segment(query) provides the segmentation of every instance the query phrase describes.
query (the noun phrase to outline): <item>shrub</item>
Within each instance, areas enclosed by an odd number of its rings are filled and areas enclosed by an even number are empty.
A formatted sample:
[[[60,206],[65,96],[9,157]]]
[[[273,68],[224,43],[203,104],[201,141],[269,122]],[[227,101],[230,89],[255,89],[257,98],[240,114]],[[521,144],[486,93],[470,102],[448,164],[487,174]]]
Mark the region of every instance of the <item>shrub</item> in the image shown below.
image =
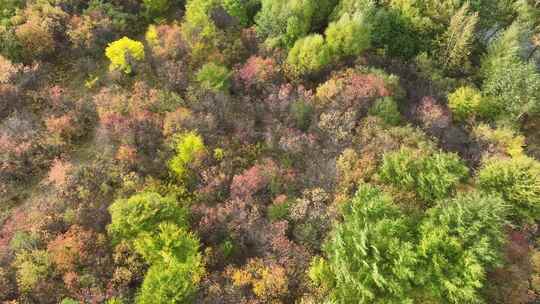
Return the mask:
[[[247,200],[251,198],[256,194],[267,188],[270,182],[270,178],[269,173],[270,173],[264,165],[260,164],[247,169],[240,174],[234,176],[232,182],[230,186],[230,191],[231,197],[236,198],[240,198],[243,200]],[[269,163],[269,165],[273,166],[273,163]]]
[[[390,97],[385,97],[376,101],[373,106],[369,110],[369,114],[379,117],[388,125],[398,125],[401,121],[401,115],[398,108],[398,105],[394,98]]]
[[[252,56],[247,61],[238,71],[236,77],[246,88],[252,88],[253,86],[266,87],[268,83],[276,78],[278,70],[278,66],[272,58],[264,58]]]
[[[276,203],[269,206],[268,209],[268,218],[272,221],[276,221],[285,220],[287,219],[289,215],[290,203],[287,201],[284,202]]]
[[[152,55],[163,61],[168,60],[176,60],[181,59],[181,55],[184,54],[186,47],[185,43],[183,39],[180,27],[176,24],[168,25],[163,24],[158,26],[152,25],[149,26],[145,35],[145,39],[152,52]]]
[[[188,173],[189,166],[193,165],[193,164],[201,154],[205,152],[205,147],[202,137],[193,132],[182,134],[176,137],[176,143],[175,145],[176,155],[170,160],[169,165],[170,170],[175,174],[177,178],[182,179],[186,177]]]
[[[10,83],[14,77],[20,69],[20,66],[13,64],[11,61],[4,57],[0,55],[0,85]]]
[[[276,301],[277,299],[282,298],[288,293],[288,281],[286,269],[280,265],[257,258],[251,259],[240,269],[228,268],[226,271],[228,275],[232,280],[235,287],[244,287],[249,286],[254,295],[264,303],[271,303]]]
[[[330,227],[331,215],[328,208],[329,196],[322,188],[315,188],[303,191],[301,198],[296,199],[290,206],[288,220],[295,225],[292,231],[294,240],[307,247],[319,251],[321,247],[320,240],[325,238]]]
[[[333,58],[338,59],[347,56],[356,56],[360,54],[370,46],[371,30],[364,20],[363,16],[358,14],[351,16],[348,14],[344,14],[338,21],[329,24],[325,32],[327,44]]]
[[[317,281],[330,288],[331,298],[340,303],[412,303],[411,294],[417,261],[415,249],[411,239],[410,228],[406,219],[393,204],[390,198],[378,189],[369,185],[362,185],[358,190],[355,196],[345,204],[343,212],[343,222],[337,225],[324,249],[328,259],[324,261],[320,260],[312,265],[310,276]]]
[[[227,67],[213,63],[207,63],[197,72],[196,79],[199,83],[203,89],[208,90],[215,92],[224,91],[228,91],[230,86],[230,77],[232,73]]]
[[[510,206],[510,214],[512,221],[520,223],[534,223],[540,216],[540,163],[534,159],[524,156],[508,159],[503,159],[496,157],[486,160],[482,167],[478,173],[477,180],[480,188],[489,193],[497,193],[501,195]]]
[[[485,281],[487,271],[501,262],[500,252],[504,241],[505,209],[504,202],[496,196],[483,196],[477,193],[468,193],[440,203],[429,211],[419,227],[419,245],[418,250],[422,261],[416,278],[430,294],[435,303],[476,303],[482,301],[481,288]]]
[[[143,4],[146,11],[147,16],[150,18],[154,18],[159,17],[166,13],[170,6],[170,4],[169,0],[143,0]]]
[[[141,61],[145,58],[144,48],[143,44],[138,41],[132,40],[126,37],[120,39],[109,44],[105,51],[106,56],[111,62],[109,69],[112,70],[119,70],[127,74],[131,74],[133,71],[133,64],[137,61]]]
[[[460,181],[466,178],[468,174],[468,170],[458,156],[454,154],[440,152],[425,156],[419,155],[416,151],[402,147],[399,151],[388,153],[384,155],[383,162],[379,171],[380,178],[384,182],[389,183],[408,191],[415,191],[420,198],[429,203],[445,198],[453,192]]]
[[[482,97],[480,93],[477,89],[467,86],[459,88],[454,92],[448,95],[448,103],[449,107],[453,114],[456,119],[461,121],[466,120],[475,116],[479,111],[482,101]]]
[[[140,234],[146,232],[152,233],[156,230],[161,222],[168,221],[174,223],[180,227],[187,227],[188,219],[188,212],[187,208],[178,202],[172,197],[165,197],[153,192],[144,192],[134,195],[127,199],[117,199],[109,208],[111,216],[111,223],[108,227],[108,231],[112,236],[115,241],[126,240],[133,240]]]
[[[293,117],[295,124],[297,128],[303,131],[307,131],[311,123],[311,118],[313,111],[313,109],[311,105],[302,100],[300,100],[291,104],[291,113]]]
[[[313,34],[297,41],[289,52],[287,59],[287,63],[291,68],[292,72],[297,75],[303,75],[318,72],[327,66],[330,62],[330,52],[322,36],[318,34]]]
[[[39,4],[29,5],[22,13],[25,22],[17,26],[15,30],[15,35],[22,48],[24,59],[29,62],[37,58],[42,59],[56,51],[57,45],[55,38],[59,32],[63,31],[62,21],[67,16],[62,10],[47,3],[41,3]]]
[[[73,46],[84,53],[96,56],[101,55],[101,49],[110,42],[119,38],[124,34],[133,31],[132,23],[136,22],[136,16],[125,12],[122,7],[109,2],[98,0],[92,0],[88,2],[88,6],[80,16],[76,15],[71,17],[66,33]]]
[[[473,129],[473,136],[488,145],[487,149],[489,154],[500,154],[513,157],[517,157],[523,155],[523,148],[525,145],[525,137],[516,133],[515,131],[507,127],[499,127],[494,129],[485,124],[480,124]]]

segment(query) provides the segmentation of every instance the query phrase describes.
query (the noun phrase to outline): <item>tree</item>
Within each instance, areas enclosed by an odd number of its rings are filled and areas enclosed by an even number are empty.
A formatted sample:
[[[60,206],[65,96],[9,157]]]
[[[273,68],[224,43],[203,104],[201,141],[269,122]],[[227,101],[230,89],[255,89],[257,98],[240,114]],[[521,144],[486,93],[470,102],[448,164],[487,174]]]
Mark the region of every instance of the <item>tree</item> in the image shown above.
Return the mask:
[[[479,20],[478,13],[470,13],[469,3],[465,2],[462,6],[452,17],[448,28],[442,36],[442,42],[440,48],[440,52],[439,59],[443,68],[448,71],[454,71],[465,72],[469,64],[469,60],[468,59],[472,49],[472,44],[474,40],[475,28]]]
[[[248,26],[252,24],[255,15],[260,4],[260,0],[222,0],[222,5],[225,9],[231,16],[236,17],[239,23],[243,26]]]
[[[261,9],[256,18],[256,25],[257,33],[262,37],[267,39],[267,43],[271,46],[276,46],[288,48],[292,47],[296,40],[307,35],[312,25],[312,21],[316,8],[316,1],[310,0],[261,0]]]
[[[504,241],[505,209],[504,202],[496,196],[490,195],[484,195],[474,192],[466,194],[462,194],[453,199],[446,200],[429,210],[419,227],[419,244],[418,251],[422,261],[418,266],[419,270],[415,278],[420,281],[430,298],[434,299],[436,303],[482,303],[480,291],[486,279],[486,273],[488,269],[500,263],[500,252]]]
[[[515,22],[493,42],[489,45],[487,54],[482,60],[480,72],[484,79],[482,90],[487,99],[484,114],[487,118],[508,120],[511,123],[516,122],[524,113],[540,111],[540,75],[537,71],[533,63],[524,62],[520,56],[521,50],[521,42],[522,36],[525,31],[519,22]]]
[[[331,298],[340,303],[412,303],[411,293],[415,276],[415,269],[418,262],[411,233],[410,224],[388,196],[375,187],[368,185],[361,185],[353,199],[344,205],[343,222],[337,225],[324,249],[328,259],[316,262],[310,273],[311,277],[330,288]]]
[[[105,51],[105,55],[111,62],[109,69],[112,70],[119,70],[127,74],[131,74],[133,71],[133,64],[137,61],[141,61],[145,58],[144,46],[141,42],[130,39],[126,37],[120,39],[109,44]]]
[[[412,58],[426,48],[426,41],[412,24],[412,21],[397,10],[380,8],[369,17],[369,23],[373,29],[371,37],[372,45],[375,48],[384,49],[386,54],[390,56],[399,57],[406,59]]]
[[[34,250],[32,251],[23,251],[17,254],[15,258],[14,264],[16,271],[17,285],[22,293],[31,293],[40,283],[48,281],[53,272],[52,264],[46,251],[44,250]]]
[[[402,120],[398,105],[394,98],[390,97],[383,97],[375,102],[373,106],[369,110],[369,114],[380,117],[386,124],[391,125],[398,125]]]
[[[187,227],[188,219],[188,209],[172,197],[164,197],[157,193],[151,192],[143,192],[134,195],[127,199],[117,199],[109,208],[111,215],[111,223],[108,227],[109,232],[117,242],[121,240],[133,240],[141,234],[146,232],[151,233],[155,232],[162,221],[169,221],[181,227]]]
[[[151,266],[146,275],[140,291],[136,299],[136,303],[144,304],[159,303],[192,303],[194,294],[204,272],[203,262],[199,250],[200,245],[198,239],[190,233],[186,232],[184,228],[178,226],[172,223],[162,222],[157,228],[157,232],[151,231],[141,234],[135,242],[135,248],[146,260]]]
[[[169,165],[170,170],[175,174],[177,178],[182,179],[186,177],[188,173],[189,166],[196,162],[198,157],[205,152],[206,149],[202,138],[194,132],[182,134],[176,137],[176,146],[175,144],[176,155],[170,160]]]
[[[514,158],[506,159],[495,157],[487,159],[478,173],[477,179],[479,187],[486,192],[500,194],[510,206],[510,216],[513,221],[519,223],[534,223],[540,216],[540,162],[526,156],[519,156]]]
[[[166,13],[170,6],[170,4],[169,0],[143,0],[143,4],[146,10],[146,13],[148,17],[152,18],[159,17],[165,13]]]
[[[502,120],[507,120],[511,123],[514,123],[526,113],[537,113],[540,109],[540,75],[537,71],[535,65],[531,63],[526,63],[519,61],[512,61],[505,65],[497,67],[486,79],[482,88],[485,95],[488,100],[484,112],[488,118],[494,118]]]
[[[185,304],[193,303],[193,298],[202,275],[202,269],[200,265],[200,259],[197,259],[197,263],[182,263],[173,259],[164,263],[155,264],[150,267],[146,275],[135,301],[138,304],[168,304],[172,303]]]
[[[183,228],[169,222],[163,222],[158,225],[155,231],[142,232],[134,242],[135,248],[140,255],[151,265],[165,262],[169,260],[173,259],[181,263],[193,263],[192,259],[201,259],[198,252],[199,246],[199,240],[193,234],[188,232]]]
[[[291,68],[292,72],[297,75],[302,75],[319,72],[330,63],[330,52],[322,36],[318,34],[313,34],[297,41],[289,52],[287,59],[287,63]]]
[[[216,0],[188,0],[185,9],[185,16],[181,26],[182,36],[191,50],[191,55],[195,63],[199,63],[203,61],[208,61],[208,58],[213,56],[219,53],[218,43],[223,39],[224,33],[218,29],[211,17],[211,12],[220,2]]]
[[[480,108],[482,104],[482,97],[480,92],[476,89],[472,87],[468,86],[464,86],[459,88],[454,92],[448,95],[448,105],[453,114],[453,115],[456,120],[463,121],[472,118],[480,112]]]
[[[340,0],[335,7],[329,19],[333,21],[339,20],[342,16],[346,14],[353,15],[357,13],[365,14],[366,13],[370,13],[375,6],[375,1],[371,0]]]
[[[413,150],[402,147],[399,151],[388,153],[384,155],[379,174],[382,181],[409,191],[415,191],[420,198],[429,203],[445,198],[451,194],[459,183],[468,176],[468,169],[459,158],[457,155],[450,153],[437,152],[430,155],[419,155]]]
[[[333,58],[339,58],[347,56],[356,56],[360,54],[370,46],[371,31],[370,28],[364,20],[363,16],[359,14],[352,15],[344,14],[337,22],[333,22],[329,24],[325,32],[327,44]]]
[[[232,73],[227,67],[213,63],[206,63],[197,73],[196,78],[199,83],[203,89],[209,90],[215,92],[224,91],[228,91],[230,86],[230,77]]]

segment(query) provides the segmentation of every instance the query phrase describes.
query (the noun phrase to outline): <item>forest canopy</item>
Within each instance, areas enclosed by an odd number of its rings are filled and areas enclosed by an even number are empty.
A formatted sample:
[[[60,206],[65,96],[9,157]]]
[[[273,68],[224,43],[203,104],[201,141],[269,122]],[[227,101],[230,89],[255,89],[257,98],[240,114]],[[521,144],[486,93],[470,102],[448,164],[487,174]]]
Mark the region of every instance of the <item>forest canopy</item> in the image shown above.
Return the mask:
[[[209,304],[462,304],[466,303],[529,304],[540,303],[540,2],[531,0],[0,0],[0,303]]]

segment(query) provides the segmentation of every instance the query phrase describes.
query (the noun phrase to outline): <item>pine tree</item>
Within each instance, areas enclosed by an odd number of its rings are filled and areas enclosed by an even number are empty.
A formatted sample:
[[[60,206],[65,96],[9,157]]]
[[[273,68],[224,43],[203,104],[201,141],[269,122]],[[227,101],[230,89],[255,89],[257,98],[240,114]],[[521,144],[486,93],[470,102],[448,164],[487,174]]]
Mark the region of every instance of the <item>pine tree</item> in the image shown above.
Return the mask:
[[[472,48],[472,43],[474,39],[476,25],[479,19],[478,17],[478,13],[469,13],[469,5],[467,1],[452,17],[448,28],[444,34],[443,34],[439,58],[444,69],[448,71],[459,72],[465,72],[470,63],[468,59]]]

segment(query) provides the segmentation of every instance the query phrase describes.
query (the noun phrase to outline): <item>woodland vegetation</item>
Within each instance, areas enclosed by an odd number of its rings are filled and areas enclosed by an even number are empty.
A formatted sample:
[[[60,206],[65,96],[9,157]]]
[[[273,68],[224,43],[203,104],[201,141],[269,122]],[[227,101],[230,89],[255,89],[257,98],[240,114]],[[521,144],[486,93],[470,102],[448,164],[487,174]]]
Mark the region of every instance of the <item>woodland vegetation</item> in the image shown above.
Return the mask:
[[[445,304],[532,304],[540,302],[540,25],[540,1],[533,0],[7,0],[0,0],[0,303],[211,304]]]

